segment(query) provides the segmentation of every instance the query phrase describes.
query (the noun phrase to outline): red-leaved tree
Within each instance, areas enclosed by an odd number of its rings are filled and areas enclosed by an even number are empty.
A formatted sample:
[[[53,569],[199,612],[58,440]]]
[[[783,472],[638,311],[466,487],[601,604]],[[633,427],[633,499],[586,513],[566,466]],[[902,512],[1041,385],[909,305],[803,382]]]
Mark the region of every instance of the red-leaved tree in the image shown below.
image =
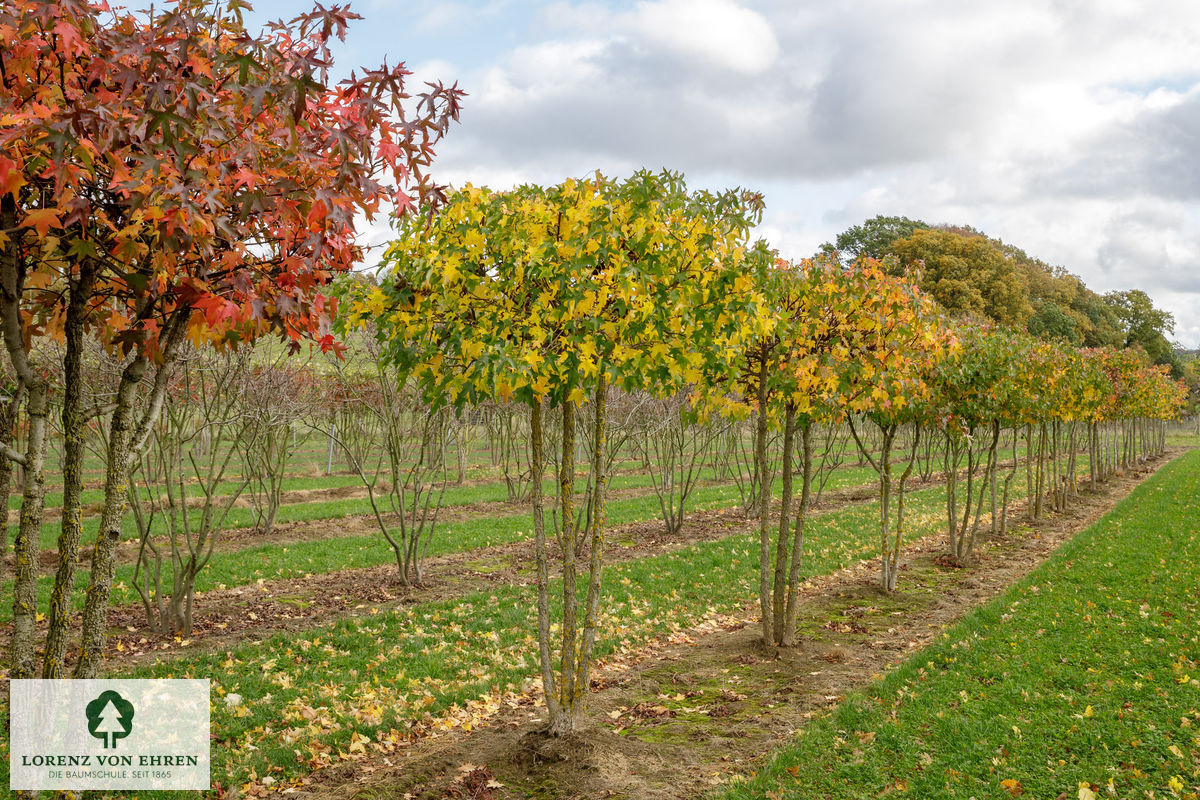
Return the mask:
[[[421,94],[407,94],[403,64],[364,71],[334,85],[330,44],[358,16],[339,6],[317,9],[257,33],[246,29],[239,1],[176,0],[161,10],[136,12],[84,0],[7,0],[0,9],[0,305],[5,347],[24,392],[29,431],[24,453],[5,448],[4,456],[23,464],[27,476],[15,549],[17,562],[12,678],[34,674],[35,571],[44,492],[42,473],[49,386],[47,365],[37,363],[32,345],[41,336],[62,340],[63,519],[42,675],[63,676],[68,616],[81,530],[80,490],[84,427],[80,357],[85,337],[94,336],[124,359],[108,422],[105,499],[86,598],[75,677],[93,678],[98,670],[130,467],[161,408],[172,363],[185,346],[230,346],[272,333],[333,348],[327,328],[331,307],[320,287],[361,258],[355,221],[393,207],[402,214],[441,195],[427,175],[435,144],[459,115],[460,90],[430,83]]]

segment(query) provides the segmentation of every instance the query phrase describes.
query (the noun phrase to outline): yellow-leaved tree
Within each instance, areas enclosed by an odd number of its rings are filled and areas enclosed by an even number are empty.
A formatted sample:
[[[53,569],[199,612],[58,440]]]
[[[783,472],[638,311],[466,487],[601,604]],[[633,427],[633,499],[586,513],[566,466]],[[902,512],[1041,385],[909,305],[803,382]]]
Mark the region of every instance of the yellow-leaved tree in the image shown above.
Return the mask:
[[[861,454],[878,474],[880,490],[880,587],[886,591],[895,590],[903,531],[906,482],[911,475],[922,431],[931,417],[929,381],[939,360],[959,346],[956,339],[937,313],[933,301],[903,277],[884,275],[878,262],[866,258],[851,267],[859,275],[862,323],[853,327],[853,337],[843,344],[847,356],[839,361],[838,390],[839,402],[847,411],[850,431]],[[898,479],[894,472],[898,435],[906,426],[912,428],[908,447]],[[878,448],[863,442],[855,417],[869,421],[879,432]]]
[[[501,192],[470,186],[454,192],[432,217],[403,219],[386,259],[388,273],[377,287],[359,287],[349,299],[349,324],[373,324],[389,359],[419,382],[431,402],[459,406],[487,400],[514,400],[529,406],[531,435],[531,483],[537,558],[537,591],[540,668],[552,735],[575,731],[584,713],[597,632],[601,620],[605,474],[605,398],[609,385],[665,393],[731,371],[746,341],[760,333],[770,316],[755,283],[742,267],[749,254],[765,252],[763,245],[748,246],[747,233],[761,216],[762,199],[752,191],[690,192],[679,174],[642,172],[620,182],[596,175],[550,187],[524,186]],[[546,465],[545,407],[562,409],[556,529],[548,537],[542,479]],[[589,506],[583,531],[575,523],[576,420],[580,406],[591,399],[590,487],[581,500]],[[561,622],[556,636],[552,636],[550,573],[552,552],[561,570]],[[586,579],[577,561],[587,555]]]
[[[744,403],[756,411],[755,448],[756,498],[759,527],[759,597],[764,643],[769,647],[795,645],[804,538],[813,474],[812,426],[816,421],[840,419],[849,411],[874,413],[874,418],[889,421],[884,431],[886,461],[872,460],[880,470],[882,494],[890,499],[890,447],[900,425],[911,411],[910,402],[923,388],[915,368],[931,355],[923,347],[941,342],[930,319],[931,304],[902,280],[886,276],[870,258],[845,266],[830,255],[793,263],[779,258],[759,267],[756,277],[775,314],[744,352],[736,384]],[[781,506],[776,538],[772,543],[770,517],[773,482],[767,458],[768,429],[773,425],[782,427]],[[886,512],[882,520],[884,575],[893,573],[896,548],[889,545],[895,527]],[[794,508],[796,475],[799,479],[799,502]],[[921,347],[920,356],[914,359],[913,347]]]

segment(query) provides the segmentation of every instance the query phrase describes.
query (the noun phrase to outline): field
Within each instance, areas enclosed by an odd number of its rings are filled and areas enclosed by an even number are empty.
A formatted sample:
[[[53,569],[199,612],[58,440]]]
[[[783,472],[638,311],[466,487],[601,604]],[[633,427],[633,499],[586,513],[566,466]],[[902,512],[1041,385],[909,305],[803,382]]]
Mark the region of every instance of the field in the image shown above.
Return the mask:
[[[107,673],[114,677],[207,677],[213,681],[213,791],[254,795],[287,789],[322,793],[367,783],[436,798],[471,779],[458,768],[480,761],[469,754],[494,752],[496,760],[483,766],[496,797],[563,796],[589,785],[578,752],[565,760],[577,770],[568,775],[507,768],[508,753],[533,749],[532,763],[556,760],[535,741],[513,737],[536,726],[538,694],[530,511],[525,503],[510,502],[484,447],[473,449],[459,486],[448,486],[421,587],[398,584],[394,557],[373,524],[356,476],[324,473],[328,453],[322,442],[312,442],[295,455],[274,533],[260,537],[248,509],[234,507],[217,554],[196,581],[196,626],[189,636],[151,634],[132,586],[134,537],[124,545],[111,612]],[[607,512],[611,546],[597,650],[602,666],[590,712],[599,720],[597,752],[615,752],[636,763],[686,764],[685,776],[672,779],[645,768],[643,783],[625,787],[602,767],[592,788],[625,796],[672,796],[681,784],[698,793],[735,779],[764,796],[809,789],[794,765],[816,763],[809,752],[784,749],[756,778],[747,775],[759,756],[796,730],[835,763],[824,763],[811,797],[837,790],[847,796],[903,781],[901,773],[867,777],[859,788],[842,787],[838,764],[900,764],[883,744],[949,736],[946,730],[972,730],[966,720],[925,734],[930,722],[917,719],[871,749],[838,749],[876,730],[838,721],[872,706],[848,692],[928,640],[946,624],[1009,584],[1133,484],[1123,477],[1073,510],[986,540],[973,570],[946,569],[934,560],[943,546],[945,486],[939,479],[915,480],[908,498],[903,590],[888,596],[871,590],[878,549],[874,472],[851,456],[831,474],[806,532],[801,648],[781,660],[764,657],[756,643],[750,606],[757,582],[756,524],[744,515],[738,486],[708,470],[691,496],[683,529],[667,535],[649,477],[631,454],[616,470]],[[1159,509],[1168,518],[1187,520],[1186,496],[1200,466],[1193,451],[1116,509],[1127,515],[1148,492],[1166,492],[1182,506]],[[862,697],[889,697],[928,680],[920,654]],[[946,763],[981,797],[977,748],[948,750]],[[1045,668],[1030,659],[1027,690],[1048,707],[1058,702],[1031,680]],[[1034,742],[1045,722],[1035,708],[1015,724]],[[1182,641],[1171,651],[1181,666],[1196,658]],[[1176,446],[1193,444],[1194,433],[1181,429],[1171,434]],[[1014,497],[1024,497],[1025,469],[1014,471]],[[929,656],[941,675],[956,675],[942,656]],[[47,520],[42,537],[50,546],[58,525]],[[946,646],[955,651],[975,633],[962,633]],[[51,578],[48,562],[39,586],[47,594]],[[889,705],[881,707],[893,727],[901,723]],[[1005,644],[1042,642],[1012,634]],[[981,631],[974,613],[959,625]],[[958,708],[938,693],[936,707]],[[943,758],[932,743],[923,758]],[[1013,760],[1016,775],[1031,766]]]

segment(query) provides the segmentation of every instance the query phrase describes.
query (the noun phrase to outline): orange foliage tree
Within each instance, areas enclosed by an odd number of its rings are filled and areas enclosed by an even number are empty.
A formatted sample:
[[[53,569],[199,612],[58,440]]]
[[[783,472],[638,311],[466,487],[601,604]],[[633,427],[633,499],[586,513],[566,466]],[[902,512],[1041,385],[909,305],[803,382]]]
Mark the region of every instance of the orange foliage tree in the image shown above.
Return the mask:
[[[403,65],[369,70],[332,85],[330,44],[356,16],[341,8],[320,7],[256,35],[245,28],[240,4],[179,0],[163,10],[132,12],[82,0],[13,0],[0,9],[0,222],[0,304],[6,348],[25,392],[31,433],[25,453],[5,452],[30,474],[21,510],[12,677],[34,673],[32,639],[36,602],[32,586],[43,493],[41,456],[49,387],[43,371],[30,358],[30,340],[49,335],[65,341],[63,415],[65,436],[63,524],[43,676],[63,675],[66,621],[80,532],[80,468],[85,417],[81,404],[80,351],[89,334],[125,357],[108,427],[105,500],[84,612],[76,677],[94,677],[99,664],[128,471],[162,405],[172,363],[186,344],[228,346],[274,331],[296,346],[306,337],[332,347],[322,285],[360,258],[354,221],[392,203],[404,213],[419,199],[436,200],[440,190],[425,176],[435,144],[458,114],[460,91],[438,85],[412,99],[406,92]]]

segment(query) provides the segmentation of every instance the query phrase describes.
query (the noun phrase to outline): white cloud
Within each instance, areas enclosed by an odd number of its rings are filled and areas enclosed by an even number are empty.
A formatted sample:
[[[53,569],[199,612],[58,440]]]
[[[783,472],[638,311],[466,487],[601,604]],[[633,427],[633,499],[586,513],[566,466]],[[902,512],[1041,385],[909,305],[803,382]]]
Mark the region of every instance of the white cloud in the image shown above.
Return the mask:
[[[743,74],[758,74],[769,68],[779,56],[780,48],[769,23],[762,15],[728,0],[656,0],[652,2],[639,2],[628,23],[631,30],[642,37],[652,46],[658,46],[704,66],[719,65]]]
[[[515,46],[462,74],[468,96],[462,122],[439,149],[436,175],[441,181],[487,183],[548,182],[598,169],[619,174],[638,167],[682,169],[693,183],[725,182],[762,188],[769,203],[762,233],[789,255],[804,256],[845,228],[879,212],[973,225],[1083,276],[1096,290],[1141,287],[1177,314],[1181,341],[1200,345],[1200,217],[1195,208],[1200,186],[1200,4],[1190,0],[1020,0],[990,4],[943,0],[843,0],[801,4],[788,0],[644,0],[619,10],[600,2],[555,2],[534,13]]]

